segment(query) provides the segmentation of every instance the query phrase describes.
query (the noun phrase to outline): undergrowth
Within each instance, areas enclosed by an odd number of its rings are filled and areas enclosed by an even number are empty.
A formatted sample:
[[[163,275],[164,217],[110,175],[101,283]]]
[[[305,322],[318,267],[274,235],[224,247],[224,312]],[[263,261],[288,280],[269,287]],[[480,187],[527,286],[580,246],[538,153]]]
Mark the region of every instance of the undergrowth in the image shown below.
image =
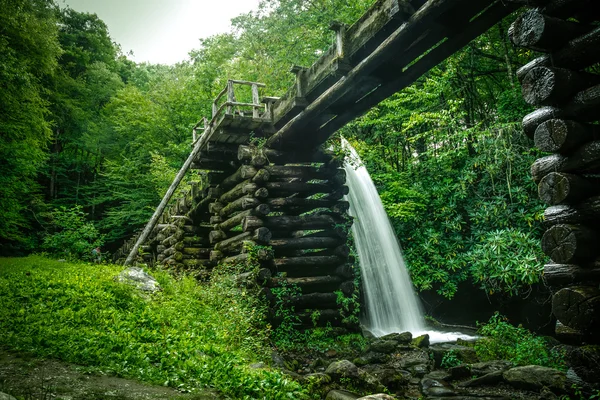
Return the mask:
[[[166,273],[152,271],[164,290],[150,297],[141,295],[129,286],[116,282],[114,278],[122,268],[117,266],[62,262],[33,256],[19,259],[0,258],[0,345],[44,357],[51,357],[88,366],[94,370],[188,390],[211,386],[231,398],[248,399],[302,399],[306,395],[300,386],[277,371],[248,368],[249,364],[261,360],[259,356],[270,354],[266,346],[269,332],[265,323],[263,306],[253,294],[233,285],[231,270],[214,273],[210,283],[200,285],[188,276],[176,281]]]
[[[537,365],[555,368],[565,370],[566,366],[563,355],[550,347],[545,338],[534,334],[528,330],[522,327],[516,327],[507,322],[507,319],[498,313],[495,313],[487,323],[480,326],[479,333],[485,337],[479,340],[475,345],[475,350],[480,360],[484,361],[502,359],[512,362],[516,365]]]

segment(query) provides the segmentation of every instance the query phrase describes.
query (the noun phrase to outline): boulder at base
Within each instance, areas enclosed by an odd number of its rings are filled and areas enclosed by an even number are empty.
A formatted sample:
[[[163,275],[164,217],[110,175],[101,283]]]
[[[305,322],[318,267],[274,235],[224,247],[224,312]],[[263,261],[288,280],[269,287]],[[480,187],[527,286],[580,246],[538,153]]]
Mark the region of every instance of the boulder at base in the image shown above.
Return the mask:
[[[117,276],[117,280],[120,282],[126,283],[134,286],[138,289],[142,291],[150,293],[154,293],[161,290],[161,288],[157,281],[150,275],[146,273],[143,269],[136,267],[129,267],[123,271]]]
[[[566,375],[564,372],[551,368],[534,365],[530,365],[528,366],[516,367],[508,370],[503,373],[505,381],[516,388],[538,391],[545,387],[547,387],[554,392],[565,392]]]

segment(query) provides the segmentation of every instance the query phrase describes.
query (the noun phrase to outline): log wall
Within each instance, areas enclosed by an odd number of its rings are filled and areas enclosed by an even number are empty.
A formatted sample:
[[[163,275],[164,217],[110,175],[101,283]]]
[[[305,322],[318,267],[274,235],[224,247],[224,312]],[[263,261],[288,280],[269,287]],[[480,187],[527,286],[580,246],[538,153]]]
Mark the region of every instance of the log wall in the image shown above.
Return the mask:
[[[545,214],[545,232],[542,239],[542,248],[552,261],[544,268],[544,281],[553,290],[552,307],[557,320],[556,334],[562,339],[580,342],[598,342],[600,338],[593,333],[600,331],[600,127],[600,36],[598,4],[582,0],[541,0],[533,4],[539,7],[525,12],[510,27],[509,36],[514,45],[545,53],[517,71],[525,101],[537,107],[536,111],[526,116],[523,121],[524,132],[539,149],[550,154],[537,160],[531,167],[532,178],[538,185],[540,199],[548,205]]]
[[[192,167],[204,170],[202,181],[196,183],[167,209],[149,238],[142,247],[137,261],[165,268],[175,273],[185,272],[194,274],[200,279],[208,278],[213,267],[220,263],[243,263],[251,257],[249,249],[253,251],[254,261],[261,265],[254,283],[259,285],[269,304],[271,322],[276,325],[281,322],[281,307],[293,310],[294,320],[298,327],[324,326],[328,324],[354,330],[358,328],[356,322],[349,323],[344,319],[351,310],[342,310],[343,299],[355,296],[354,275],[347,243],[350,221],[347,216],[348,204],[342,197],[349,192],[345,182],[345,173],[339,162],[322,149],[300,152],[286,152],[244,145],[222,145],[202,153]],[[123,259],[127,255],[136,238],[126,243],[116,257]]]

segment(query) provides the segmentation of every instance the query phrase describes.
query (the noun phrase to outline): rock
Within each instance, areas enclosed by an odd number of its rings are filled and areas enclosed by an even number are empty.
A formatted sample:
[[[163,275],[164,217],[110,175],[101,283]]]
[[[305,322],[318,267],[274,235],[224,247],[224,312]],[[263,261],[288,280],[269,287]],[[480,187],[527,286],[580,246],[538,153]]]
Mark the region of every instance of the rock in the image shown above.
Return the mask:
[[[539,395],[538,400],[558,400],[558,396],[553,393],[548,388],[544,387],[540,392],[540,397]]]
[[[273,364],[273,366],[280,368],[285,368],[285,361],[276,351],[272,351],[271,355],[271,359]]]
[[[326,400],[355,400],[359,398],[360,396],[345,390],[332,390],[327,393]]]
[[[430,372],[430,369],[428,364],[418,364],[416,365],[415,365],[410,368],[410,372],[414,375],[420,378],[424,377],[424,376]]]
[[[424,334],[413,339],[411,344],[416,347],[421,348],[425,348],[429,347],[430,343],[430,338],[428,334]]]
[[[377,394],[374,394],[362,397],[361,397],[357,400],[394,400],[395,398],[389,395],[381,393]]]
[[[372,369],[367,371],[390,390],[396,390],[405,385],[410,381],[411,376],[409,372],[400,370],[400,371],[390,368],[380,368],[376,369]]]
[[[600,346],[596,345],[588,345],[580,347],[570,346],[561,346],[561,350],[565,352],[565,359],[567,363],[580,378],[589,383],[600,383]]]
[[[482,376],[494,372],[500,371],[504,371],[509,369],[514,366],[511,362],[503,360],[493,360],[491,361],[475,363],[470,365],[472,375],[477,376]]]
[[[156,280],[152,276],[148,274],[142,269],[138,267],[129,267],[122,271],[117,277],[117,281],[135,286],[138,289],[145,292],[154,293],[162,289]]]
[[[456,394],[448,385],[441,381],[436,380],[429,378],[423,378],[420,383],[420,388],[422,393],[427,396],[437,396],[442,397],[453,396]]]
[[[0,400],[17,400],[16,398],[8,394],[1,392],[0,393]]]
[[[437,368],[441,367],[441,362],[445,355],[451,351],[455,354],[456,358],[462,362],[468,364],[476,363],[479,361],[475,352],[473,348],[457,345],[445,343],[443,344],[437,344],[429,347],[429,349],[433,355],[436,369]]]
[[[341,360],[339,361],[333,362],[328,366],[326,370],[326,374],[330,375],[333,379],[338,380],[341,378],[358,378],[358,367],[349,361],[347,360]]]
[[[383,340],[391,340],[395,341],[399,344],[407,344],[411,343],[412,339],[412,333],[410,332],[404,332],[402,333],[393,333],[383,336],[378,339]]]
[[[332,349],[327,351],[326,351],[325,355],[329,358],[332,358],[336,356],[337,355],[337,351]]]
[[[398,343],[397,341],[393,340],[384,340],[380,339],[375,341],[368,347],[368,351],[369,351],[388,354],[393,353]]]
[[[464,346],[467,347],[474,347],[476,342],[475,340],[468,340],[460,338],[457,338],[456,343],[458,345]]]
[[[361,386],[371,392],[381,392],[386,390],[386,388],[377,378],[366,371],[362,369],[358,369],[359,379],[362,381]]]
[[[503,371],[495,371],[477,378],[476,378],[459,383],[458,386],[463,387],[473,387],[489,385],[495,385],[503,380]]]
[[[451,376],[451,379],[456,380],[468,377],[472,375],[470,365],[466,364],[461,364],[461,365],[449,368],[449,372]]]
[[[448,380],[452,377],[451,376],[449,372],[445,370],[435,370],[424,376],[435,380]]]
[[[387,354],[382,353],[368,352],[352,361],[355,365],[364,366],[362,365],[384,363],[388,361],[389,357]]]
[[[512,386],[516,388],[539,391],[545,386],[552,390],[554,392],[565,392],[566,375],[564,372],[551,368],[534,365],[528,365],[530,366],[515,367],[503,372],[504,380]]]
[[[429,354],[426,350],[413,349],[413,351],[401,354],[398,358],[397,356],[392,363],[395,368],[400,369],[408,369],[413,366],[418,365],[426,365],[430,364]]]
[[[311,373],[313,374],[308,374],[304,376],[304,381],[314,386],[323,386],[330,383],[332,378],[328,375],[324,373]]]
[[[327,362],[321,358],[316,358],[311,362],[310,367],[314,370],[316,370],[318,368],[323,367],[325,366]]]

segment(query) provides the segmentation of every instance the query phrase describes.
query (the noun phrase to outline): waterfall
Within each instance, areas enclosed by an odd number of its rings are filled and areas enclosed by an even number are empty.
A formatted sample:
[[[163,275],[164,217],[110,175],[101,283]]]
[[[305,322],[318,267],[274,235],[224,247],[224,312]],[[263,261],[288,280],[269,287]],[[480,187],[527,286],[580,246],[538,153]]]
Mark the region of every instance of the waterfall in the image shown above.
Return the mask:
[[[349,192],[347,199],[350,205],[349,214],[354,217],[352,232],[360,264],[362,284],[366,308],[363,324],[370,332],[379,337],[389,333],[410,331],[415,335],[429,333],[431,342],[454,340],[458,337],[469,337],[458,333],[445,333],[425,330],[422,309],[418,298],[415,293],[399,244],[374,184],[355,150],[343,137],[341,146],[349,152],[344,165]]]

